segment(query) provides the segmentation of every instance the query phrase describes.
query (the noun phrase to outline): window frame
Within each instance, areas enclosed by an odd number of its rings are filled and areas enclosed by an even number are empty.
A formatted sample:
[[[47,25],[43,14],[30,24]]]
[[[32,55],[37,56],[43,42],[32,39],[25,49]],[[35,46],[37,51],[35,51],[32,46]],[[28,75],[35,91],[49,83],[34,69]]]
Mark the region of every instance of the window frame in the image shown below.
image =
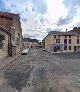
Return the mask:
[[[69,35],[69,38],[71,38],[71,35]]]
[[[79,39],[77,39],[77,44],[79,44]]]
[[[56,35],[54,35],[54,38],[56,38]]]
[[[67,38],[67,35],[65,35],[65,38]]]
[[[65,44],[68,44],[67,43],[67,39],[66,39],[64,39],[64,44]],[[66,43],[65,42],[65,40],[66,40]]]
[[[60,43],[60,39],[56,39],[56,43]]]
[[[70,49],[68,50],[71,50],[71,46],[67,47]]]
[[[69,44],[71,44],[71,39],[69,39]]]
[[[64,46],[64,50],[67,50],[67,46]]]

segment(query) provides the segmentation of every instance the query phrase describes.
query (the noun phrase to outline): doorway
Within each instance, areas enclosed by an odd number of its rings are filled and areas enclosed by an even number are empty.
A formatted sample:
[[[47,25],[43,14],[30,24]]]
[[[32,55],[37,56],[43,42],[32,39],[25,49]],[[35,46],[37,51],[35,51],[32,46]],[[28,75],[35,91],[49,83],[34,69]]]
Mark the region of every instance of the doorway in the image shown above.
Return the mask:
[[[74,46],[74,51],[76,51],[76,46]]]
[[[54,48],[54,52],[57,52],[57,48],[55,46]]]

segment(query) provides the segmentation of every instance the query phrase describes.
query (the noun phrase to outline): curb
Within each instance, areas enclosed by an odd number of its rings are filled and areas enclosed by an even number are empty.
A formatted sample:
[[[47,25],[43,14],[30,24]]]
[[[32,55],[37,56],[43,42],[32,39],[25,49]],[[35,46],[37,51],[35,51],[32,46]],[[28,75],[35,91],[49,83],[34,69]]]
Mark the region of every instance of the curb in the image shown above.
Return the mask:
[[[0,70],[4,69],[5,67],[11,63],[21,55],[21,54],[18,55],[14,57],[11,57],[12,60],[11,60],[6,64],[1,67]]]

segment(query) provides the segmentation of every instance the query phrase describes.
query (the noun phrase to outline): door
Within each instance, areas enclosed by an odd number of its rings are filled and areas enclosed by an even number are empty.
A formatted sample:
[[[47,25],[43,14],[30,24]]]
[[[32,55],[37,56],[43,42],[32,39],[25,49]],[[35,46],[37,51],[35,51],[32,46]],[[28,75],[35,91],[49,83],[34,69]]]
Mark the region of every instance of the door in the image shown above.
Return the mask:
[[[74,51],[76,51],[76,46],[74,46]]]
[[[55,46],[54,48],[54,52],[57,52],[57,48]]]

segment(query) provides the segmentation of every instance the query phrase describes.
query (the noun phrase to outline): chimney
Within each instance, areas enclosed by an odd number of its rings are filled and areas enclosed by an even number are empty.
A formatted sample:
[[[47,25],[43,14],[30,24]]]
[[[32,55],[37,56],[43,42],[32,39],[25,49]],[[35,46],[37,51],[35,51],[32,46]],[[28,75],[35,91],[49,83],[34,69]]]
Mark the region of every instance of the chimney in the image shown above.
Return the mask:
[[[67,33],[67,28],[66,31]]]

